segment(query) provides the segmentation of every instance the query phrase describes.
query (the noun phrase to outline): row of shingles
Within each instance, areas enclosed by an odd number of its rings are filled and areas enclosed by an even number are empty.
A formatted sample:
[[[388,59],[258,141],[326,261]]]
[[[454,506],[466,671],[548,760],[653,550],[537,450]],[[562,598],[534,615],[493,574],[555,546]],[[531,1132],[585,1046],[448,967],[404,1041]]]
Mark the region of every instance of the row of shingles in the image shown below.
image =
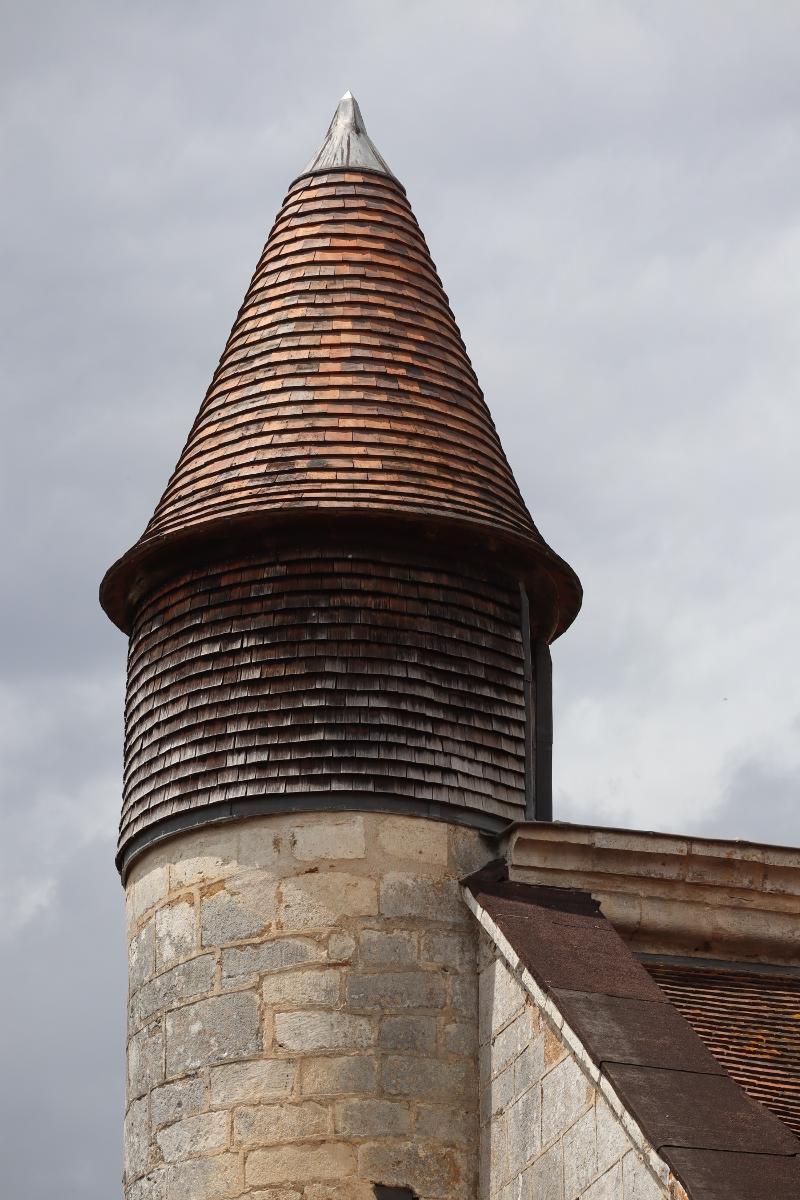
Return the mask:
[[[129,697],[127,709],[124,836],[178,809],[229,797],[248,772],[215,769],[214,761],[247,746],[255,755],[251,784],[256,792],[290,785],[282,752],[302,765],[297,786],[326,790],[346,770],[348,745],[363,746],[365,757],[354,764],[353,786],[376,788],[377,773],[396,764],[392,790],[405,787],[411,795],[478,806],[514,804],[522,790],[524,716],[518,602],[514,590],[481,580],[465,581],[436,570],[421,570],[422,582],[402,579],[409,571],[366,561],[333,558],[324,574],[317,558],[299,567],[299,579],[277,573],[269,584],[271,566],[249,567],[207,578],[199,573],[154,595],[141,611],[131,645]],[[234,744],[221,751],[215,741],[227,738],[234,723]],[[335,748],[342,752],[334,766],[329,761]],[[367,701],[360,710],[353,703],[359,696]],[[182,769],[176,765],[182,754],[189,759]],[[326,625],[314,622],[324,612]],[[340,606],[343,589],[349,602]]]
[[[508,688],[503,689],[501,685],[508,674],[508,660],[502,662],[503,674],[484,670],[483,674],[487,677],[487,682],[481,687],[479,683],[479,671],[477,662],[474,662],[471,672],[471,682],[472,690],[489,696],[495,712],[499,710],[502,703],[508,701]],[[176,674],[175,663],[171,661],[163,645],[152,646],[151,652],[162,676],[166,673],[168,684],[173,681]],[[150,699],[154,690],[161,693],[161,700],[170,700],[161,681],[157,681],[153,688],[140,680],[134,680],[133,689],[141,696],[143,704],[150,708]],[[457,661],[447,663],[443,658],[442,665],[450,674],[449,678],[440,671],[439,683],[451,689],[458,678],[452,673],[462,667],[463,652]],[[286,648],[286,655],[294,655],[297,641],[302,637],[307,628],[303,623],[293,629],[278,631],[280,637],[288,634],[289,644]],[[204,647],[193,644],[195,631],[190,623],[188,642],[185,638],[183,645],[187,647],[186,654],[193,664],[198,656],[204,657]],[[320,596],[302,597],[303,614],[307,615],[309,603],[319,602]],[[424,647],[425,657],[436,659],[436,646],[429,641]],[[163,726],[163,721],[160,714],[155,714],[151,727],[155,725],[160,735]],[[410,648],[418,653],[420,646],[420,637],[411,638]],[[416,630],[420,628],[420,614],[414,613],[410,618]],[[436,677],[436,669],[431,669],[417,677],[422,679]],[[466,631],[466,637],[470,639],[469,650],[475,637],[475,630],[473,626]],[[129,726],[129,745],[136,747],[136,739],[133,735],[133,728]],[[267,654],[259,663],[259,672],[262,667],[267,667],[271,656]],[[156,748],[156,754],[169,753],[169,749],[162,744]],[[491,651],[485,648],[486,638],[484,637],[483,659],[491,658]],[[212,641],[211,651],[219,650],[219,641]],[[363,597],[359,594],[355,599],[359,607],[363,604]],[[217,685],[229,682],[223,678],[220,682],[219,671],[217,669]],[[452,616],[453,607],[452,603],[447,606],[448,617]],[[234,673],[237,678],[242,668],[241,662],[236,668]],[[263,634],[261,630],[256,634],[260,643],[263,639]],[[277,687],[281,692],[285,685],[278,680]],[[344,649],[352,653],[352,644],[348,643]],[[363,672],[358,682],[360,686],[364,686]],[[136,713],[131,712],[131,722],[135,724]],[[384,691],[389,689],[385,680],[381,685]],[[321,646],[323,653],[328,654],[329,647]],[[252,661],[244,669],[252,672]],[[367,686],[374,686],[370,677],[367,681]],[[369,655],[373,647],[366,647],[366,654]],[[185,734],[181,738],[181,744],[185,744]],[[373,663],[368,663],[366,669],[368,672]],[[322,670],[326,669],[327,664],[322,663]],[[448,624],[448,630],[452,625],[452,618]],[[179,686],[179,693],[183,694],[183,688]],[[463,689],[464,683],[463,679],[459,681]],[[241,615],[237,610],[237,621]],[[413,668],[408,675],[414,675]],[[329,580],[331,587],[335,581]],[[490,678],[494,674],[494,684]],[[294,682],[290,678],[289,687]],[[143,715],[147,720],[147,710]],[[381,665],[377,663],[378,669],[381,670]],[[491,773],[491,766],[486,769]],[[131,778],[127,780],[130,787]]]
[[[596,1067],[604,1075],[653,1148],[662,1156],[693,1200],[796,1200],[800,1183],[800,1144],[775,1117],[746,1096],[622,941],[588,893],[518,884],[497,878],[497,870],[487,869],[464,881],[482,908],[486,911],[540,987],[548,994]]]
[[[481,769],[480,774],[482,777],[481,787],[486,786],[485,790],[489,794],[499,791],[497,787],[493,788],[491,784],[486,785],[487,776],[492,775],[492,767],[490,762],[487,767]],[[289,702],[287,702],[287,697],[278,695],[273,702],[276,707],[287,708],[291,708],[291,702],[293,702],[295,697],[289,697]],[[476,734],[474,730],[470,737],[470,742],[474,744],[467,750],[467,754],[475,755],[476,743],[480,743],[480,732]],[[389,743],[389,740],[380,733],[376,737],[374,732],[369,733],[368,743],[371,745],[382,740]],[[383,763],[377,765],[386,767],[386,758],[391,756],[391,749],[389,745],[380,746],[381,754],[383,754]],[[327,731],[327,742],[330,742],[325,751],[330,752],[332,744],[332,740],[335,736],[336,732],[335,728],[330,728]],[[257,773],[259,778],[263,778],[264,775],[268,773],[264,766],[264,762],[260,761]],[[408,688],[407,687],[401,696],[401,700],[403,700],[405,709],[409,710],[408,695]],[[414,751],[414,757],[416,761],[426,757],[426,750]],[[497,743],[498,738],[497,731],[489,731],[488,737],[493,743]],[[457,738],[459,736],[463,737],[463,728],[459,727],[454,727],[453,732]],[[422,703],[422,711],[427,713],[433,707],[431,703]],[[206,774],[206,779],[210,779],[209,772],[209,762],[204,759],[204,771]],[[458,745],[456,749],[461,750],[462,766],[462,773],[463,775],[464,749],[462,745]],[[330,721],[332,715],[336,715],[331,708],[325,715],[325,718]],[[342,744],[342,757],[344,758],[348,751],[347,744]],[[385,690],[389,690],[389,679],[379,685]],[[509,773],[499,773],[504,776],[505,783],[512,781]],[[359,767],[361,771],[369,768],[369,763],[359,763]],[[406,743],[410,741],[407,731],[404,727],[402,731]],[[402,775],[413,774],[413,769],[405,768],[402,771]],[[444,720],[443,716],[439,715],[438,718],[433,718],[439,722],[440,731]],[[264,704],[260,703],[261,714],[259,719],[264,720]],[[492,705],[495,715],[497,715],[498,705],[496,701]],[[229,697],[224,706],[228,713],[230,709]],[[415,686],[414,690],[416,699],[419,700],[419,696],[415,693],[420,691],[419,686]],[[455,780],[456,784],[464,785],[464,778],[460,780]],[[351,652],[351,646],[344,646],[345,652]],[[362,684],[363,678],[355,680],[355,684]],[[149,798],[152,799],[152,793],[150,785],[148,789]],[[162,712],[155,715],[157,720],[161,720]],[[497,750],[493,750],[492,758],[497,758]],[[475,715],[473,711],[470,718],[473,719],[473,726],[475,723]],[[408,723],[408,716],[403,717],[406,726]],[[168,770],[168,774],[173,775],[175,774],[174,770]],[[305,731],[305,740],[308,740],[308,731]],[[445,754],[443,757],[446,757],[447,746],[445,744],[444,748]],[[319,749],[314,749],[315,754],[319,755]],[[470,703],[474,703],[473,697],[470,697]],[[366,736],[366,731],[362,731],[362,736]],[[261,752],[261,760],[264,758],[263,752]],[[281,774],[288,774],[283,769]],[[347,714],[347,708],[343,711]],[[236,776],[242,773],[235,773]],[[452,701],[452,691],[450,697]],[[163,705],[159,707],[163,710]],[[407,758],[411,754],[410,750]],[[463,794],[459,798],[463,799]],[[320,699],[325,697],[316,697]],[[341,762],[338,767],[341,768]],[[431,691],[430,688],[425,690]],[[305,696],[302,700],[306,700]],[[164,757],[162,754],[162,762]],[[302,754],[305,755],[305,750]],[[230,779],[227,783],[230,784]],[[355,731],[348,731],[352,733]],[[457,745],[453,743],[453,746]]]
[[[750,1096],[767,1106],[800,1136],[800,978],[762,973],[647,962],[647,969],[716,1057]]]
[[[269,254],[269,245],[271,244],[267,244],[267,249],[265,253]],[[257,281],[258,279],[259,273],[257,270]],[[417,307],[419,307],[419,304],[417,304]]]
[[[327,445],[325,449],[326,453],[326,454],[330,454],[330,450],[333,449],[328,447]],[[422,451],[422,457],[424,458],[426,457],[425,452],[426,451]],[[428,456],[431,461],[433,460],[433,456]],[[369,448],[367,448],[367,452],[369,452]],[[348,467],[352,465],[348,463]],[[441,463],[439,463],[439,466],[441,466]],[[330,433],[329,436],[330,438]],[[330,460],[325,460],[328,461]]]
[[[428,271],[435,284],[429,296],[424,294],[428,282],[419,271],[409,272],[406,259],[395,254],[392,260],[397,268],[396,277],[406,284],[413,281],[412,298],[418,321],[420,310],[432,311],[440,326],[451,324],[450,334],[453,346],[459,351],[456,357],[450,356],[455,366],[437,363],[429,357],[420,356],[418,346],[413,350],[421,365],[413,370],[433,379],[436,386],[423,389],[436,394],[436,419],[431,428],[440,430],[427,446],[424,441],[416,447],[417,460],[424,462],[427,450],[433,449],[427,456],[430,467],[421,477],[412,471],[388,472],[382,459],[378,475],[375,468],[368,468],[359,478],[364,502],[376,502],[385,497],[385,489],[370,490],[368,485],[390,483],[395,496],[405,495],[408,501],[419,501],[420,479],[432,490],[432,504],[447,498],[449,489],[435,478],[458,472],[459,466],[453,459],[453,454],[460,450],[459,440],[463,440],[468,452],[461,465],[471,467],[472,471],[481,454],[488,455],[483,465],[484,472],[490,480],[490,486],[473,490],[472,503],[477,506],[475,514],[487,519],[486,504],[496,505],[496,495],[501,494],[504,487],[508,489],[505,505],[518,506],[523,526],[528,519],[502,454],[493,426],[486,410],[443,293],[436,294],[439,284],[422,239],[411,216],[409,223],[423,253],[418,262],[424,266],[427,260]],[[308,422],[309,416],[308,384],[313,383],[313,394],[320,393],[319,406],[323,429],[326,420],[337,421],[337,413],[325,411],[343,407],[345,412],[351,408],[349,437],[353,437],[352,426],[358,427],[358,401],[371,398],[370,387],[381,389],[388,412],[383,421],[390,420],[392,411],[397,409],[398,395],[392,395],[388,384],[395,385],[395,392],[401,389],[397,379],[389,379],[375,370],[380,366],[376,346],[369,349],[369,374],[359,376],[354,367],[360,368],[364,363],[350,363],[351,375],[332,369],[343,364],[334,363],[329,350],[327,356],[311,362],[305,360],[306,373],[297,377],[297,366],[303,367],[303,358],[298,364],[297,357],[309,354],[308,348],[293,351],[290,345],[286,351],[285,369],[290,373],[284,378],[290,394],[296,393],[298,384],[304,387],[303,404],[295,405],[295,419]],[[248,321],[249,307],[263,285],[274,286],[287,276],[286,268],[265,280],[264,273],[271,265],[269,240],[263,263],[257,272],[216,377],[190,439],[193,448],[202,438],[202,431],[209,418],[217,415],[219,403],[224,408],[224,421],[234,423],[230,433],[236,432],[236,415],[232,401],[236,393],[231,392],[231,383],[246,384],[245,363],[238,361],[236,347],[239,327]],[[346,493],[352,491],[356,459],[352,455],[352,444],[343,443],[345,456],[341,461],[346,469],[332,472],[331,446],[326,445],[322,461],[329,464],[312,488],[318,499],[342,494],[344,484]],[[189,512],[197,516],[207,515],[213,510],[214,500],[209,494],[205,507],[197,504],[201,477],[182,469],[167,491],[162,505],[175,509],[178,487],[185,496],[183,503],[189,506],[185,512],[179,509],[173,512],[172,522],[184,520]],[[248,416],[256,429],[261,423],[261,439],[250,448],[253,465],[259,460],[258,447],[274,452],[275,432],[269,424],[269,408],[263,394],[272,390],[262,367],[261,376],[256,372],[255,389],[260,395],[259,411]],[[293,484],[299,496],[308,500],[308,472],[315,461],[313,455],[288,460],[287,488],[267,498],[267,502],[286,503],[291,500]],[[388,464],[392,467],[391,454],[401,455],[403,443],[413,439],[413,429],[407,423],[401,435],[381,447],[378,425],[375,431],[375,440],[361,447],[367,456],[378,452],[386,456]],[[453,440],[452,423],[447,420],[456,414],[466,395],[467,401],[466,413],[476,422],[474,434],[468,438]],[[408,375],[408,368],[394,362],[399,371],[406,371],[405,379],[399,376],[409,415],[420,409],[420,390],[418,381]],[[358,227],[350,225],[342,249],[346,252],[335,256],[346,261],[348,241],[357,247],[352,253],[367,262],[378,258],[377,243],[366,250],[358,248],[359,239],[353,231]],[[328,385],[338,393],[349,388],[364,395],[342,398],[325,395],[325,389],[320,389],[320,373],[326,361],[331,367]],[[385,286],[391,274],[386,267],[377,272],[382,278],[387,295],[383,300],[378,292],[372,294],[372,307],[387,302],[390,314],[396,303],[392,303],[391,288]],[[403,357],[411,361],[411,352],[398,354],[394,338],[387,332],[384,351],[390,362]],[[318,277],[326,285],[320,294],[323,301],[339,298],[341,278],[333,277],[333,287],[327,287],[328,280]],[[315,268],[302,261],[296,268],[299,275],[290,286],[296,287],[311,285],[307,273]],[[199,451],[199,463],[206,467],[210,466],[200,444],[197,452],[192,448],[184,455],[184,465],[190,464]],[[375,330],[370,327],[369,309],[366,315],[352,318],[365,332],[374,334]],[[425,399],[417,429],[423,431],[430,422],[427,414],[431,405]],[[457,483],[465,502],[468,498],[470,487],[462,478],[463,470]],[[446,435],[449,440],[446,453],[442,454],[436,440]],[[229,359],[233,362],[234,380],[227,380]],[[227,464],[224,457],[212,467],[216,471]],[[369,226],[362,239],[366,244],[373,229]],[[431,300],[439,300],[441,311],[431,307]],[[451,393],[444,395],[442,389],[448,385]],[[431,342],[431,335],[425,330],[426,341]],[[225,384],[217,396],[219,381]],[[275,413],[280,419],[280,402]],[[279,402],[283,391],[278,388]],[[366,457],[367,462],[377,461]],[[252,340],[251,329],[247,335]],[[274,362],[275,352],[273,347],[272,356]],[[236,505],[235,497],[231,502]]]

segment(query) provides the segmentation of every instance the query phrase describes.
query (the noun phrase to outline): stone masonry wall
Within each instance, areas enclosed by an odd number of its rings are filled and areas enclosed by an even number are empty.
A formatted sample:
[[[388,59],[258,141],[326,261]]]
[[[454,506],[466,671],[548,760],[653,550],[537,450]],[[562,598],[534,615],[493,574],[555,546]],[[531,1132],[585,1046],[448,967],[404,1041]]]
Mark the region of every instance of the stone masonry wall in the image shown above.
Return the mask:
[[[585,1072],[552,1023],[515,978],[485,933],[481,930],[480,959],[480,1042],[481,1200],[686,1200],[683,1190],[662,1181],[649,1168],[622,1121]]]
[[[492,852],[476,832],[416,818],[361,814],[312,814],[260,818],[185,834],[148,853],[132,870],[127,889],[130,948],[128,1091],[125,1130],[126,1200],[219,1200],[230,1197],[276,1200],[373,1200],[372,1182],[412,1187],[422,1200],[475,1200],[477,1183],[477,924],[461,898],[457,878],[487,861]]]

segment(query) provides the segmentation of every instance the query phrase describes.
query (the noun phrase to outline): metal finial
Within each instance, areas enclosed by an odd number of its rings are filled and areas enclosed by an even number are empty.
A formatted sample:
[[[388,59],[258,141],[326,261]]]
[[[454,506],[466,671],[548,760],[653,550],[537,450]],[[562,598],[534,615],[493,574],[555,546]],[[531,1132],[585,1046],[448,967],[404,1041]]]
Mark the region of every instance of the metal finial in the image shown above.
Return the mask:
[[[322,172],[334,168],[350,167],[355,169],[370,170],[393,176],[391,169],[380,154],[367,133],[362,114],[358,104],[349,89],[340,100],[321,148],[306,167],[302,174]]]

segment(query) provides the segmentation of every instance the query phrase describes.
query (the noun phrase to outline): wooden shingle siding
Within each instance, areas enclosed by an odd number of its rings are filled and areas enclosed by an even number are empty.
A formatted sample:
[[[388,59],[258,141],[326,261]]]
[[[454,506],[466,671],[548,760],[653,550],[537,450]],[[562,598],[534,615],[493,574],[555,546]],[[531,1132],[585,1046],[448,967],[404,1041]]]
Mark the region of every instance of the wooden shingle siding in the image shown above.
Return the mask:
[[[519,593],[516,583],[469,567],[462,571],[392,552],[367,555],[330,548],[318,551],[284,551],[268,559],[195,571],[165,585],[142,604],[131,639],[126,725],[126,763],[120,845],[149,826],[186,809],[248,796],[302,792],[384,793],[518,818],[524,813],[525,707]]]

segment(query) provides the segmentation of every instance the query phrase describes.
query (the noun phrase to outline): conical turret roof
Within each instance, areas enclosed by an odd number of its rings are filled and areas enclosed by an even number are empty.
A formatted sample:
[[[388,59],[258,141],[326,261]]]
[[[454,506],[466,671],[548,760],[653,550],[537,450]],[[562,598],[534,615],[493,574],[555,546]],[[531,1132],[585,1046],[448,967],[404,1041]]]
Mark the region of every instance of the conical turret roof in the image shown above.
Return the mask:
[[[209,388],[169,484],[140,540],[107,574],[100,593],[106,611],[123,629],[129,626],[132,606],[147,589],[149,575],[180,551],[255,530],[322,513],[437,524],[437,529],[514,554],[526,570],[543,572],[558,593],[555,634],[568,626],[580,606],[580,587],[573,571],[543,542],[520,495],[423,236],[402,188],[369,138],[356,101],[348,92],[341,100],[322,148],[290,188],[279,212]]]

